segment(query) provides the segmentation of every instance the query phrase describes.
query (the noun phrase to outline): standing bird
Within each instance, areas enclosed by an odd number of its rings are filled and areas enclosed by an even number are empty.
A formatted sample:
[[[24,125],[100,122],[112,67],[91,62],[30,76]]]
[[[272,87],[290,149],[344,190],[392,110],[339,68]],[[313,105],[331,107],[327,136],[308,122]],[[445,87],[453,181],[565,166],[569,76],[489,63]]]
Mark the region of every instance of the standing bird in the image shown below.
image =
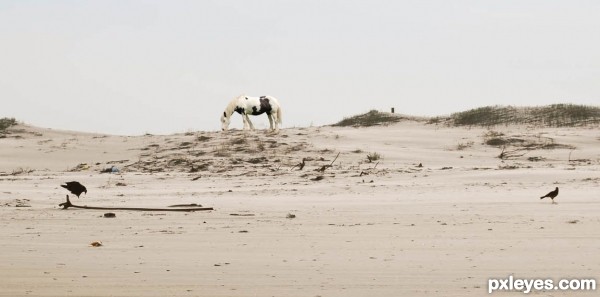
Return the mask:
[[[548,197],[552,199],[552,204],[555,204],[554,199],[558,195],[559,191],[559,189],[557,186],[554,191],[552,191],[545,195],[539,198],[542,199]]]
[[[85,186],[76,181],[71,181],[73,182],[66,182],[66,185],[61,185],[61,187],[65,188],[78,197],[84,192],[87,194],[87,190]]]

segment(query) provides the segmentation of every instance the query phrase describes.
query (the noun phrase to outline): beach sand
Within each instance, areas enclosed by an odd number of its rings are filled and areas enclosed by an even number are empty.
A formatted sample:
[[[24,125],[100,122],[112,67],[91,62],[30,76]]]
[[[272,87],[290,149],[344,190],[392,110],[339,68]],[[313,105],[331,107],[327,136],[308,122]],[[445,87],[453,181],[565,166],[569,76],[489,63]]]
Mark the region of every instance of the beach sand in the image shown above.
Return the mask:
[[[489,278],[591,278],[598,279],[600,262],[600,134],[597,128],[535,128],[524,126],[507,126],[488,128],[460,128],[405,121],[393,125],[362,128],[340,127],[289,128],[274,134],[266,131],[194,132],[170,135],[117,136],[53,130],[20,125],[0,141],[0,296],[452,296],[485,296]],[[68,192],[59,185],[76,179],[89,189],[79,199],[70,194],[72,204],[111,207],[157,207],[194,203],[215,209],[211,211],[181,212],[115,210],[116,218],[103,218],[104,210],[59,209]],[[487,137],[503,133],[504,138],[520,139],[506,149],[509,159],[500,160],[501,147],[484,144]],[[596,296],[598,292],[566,292],[552,291],[532,291],[531,296]],[[555,204],[538,198],[557,187],[561,188]],[[119,169],[119,173],[99,173],[112,165]],[[370,163],[366,155],[378,153],[381,158]],[[522,296],[521,292],[501,292],[500,296]],[[531,143],[530,150],[518,150],[525,143]],[[100,247],[89,246],[94,240],[103,243]],[[303,170],[296,165],[307,157]]]

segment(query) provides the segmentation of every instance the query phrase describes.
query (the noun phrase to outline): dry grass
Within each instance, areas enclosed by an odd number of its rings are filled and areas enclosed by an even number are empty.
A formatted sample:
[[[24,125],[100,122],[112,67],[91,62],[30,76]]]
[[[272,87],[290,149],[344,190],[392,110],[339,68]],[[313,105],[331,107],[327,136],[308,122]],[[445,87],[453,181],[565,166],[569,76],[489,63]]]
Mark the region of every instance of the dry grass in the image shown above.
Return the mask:
[[[372,110],[367,113],[345,118],[341,121],[332,125],[333,126],[346,127],[350,126],[355,127],[364,127],[380,125],[385,125],[392,124],[398,122],[403,119],[402,117],[389,113],[378,112],[377,110]]]
[[[34,172],[34,170],[29,168],[24,168],[20,167],[18,168],[13,170],[11,174],[11,175],[15,176],[24,174],[28,174]]]
[[[473,146],[474,144],[474,142],[472,141],[468,141],[470,142],[462,143],[457,144],[456,150],[464,150]]]
[[[381,155],[380,154],[376,152],[371,152],[373,153],[369,153],[367,156],[368,161],[371,162],[377,161],[381,159]]]
[[[554,104],[549,106],[533,107],[493,106],[486,106],[452,114],[448,117],[438,117],[430,120],[429,123],[445,123],[456,126],[480,126],[489,127],[498,125],[525,124],[536,126],[559,127],[565,127],[595,125],[600,124],[600,107],[592,106],[569,104]]]
[[[8,133],[7,129],[18,124],[15,118],[8,118],[4,117],[6,118],[0,118],[0,137],[5,137]]]

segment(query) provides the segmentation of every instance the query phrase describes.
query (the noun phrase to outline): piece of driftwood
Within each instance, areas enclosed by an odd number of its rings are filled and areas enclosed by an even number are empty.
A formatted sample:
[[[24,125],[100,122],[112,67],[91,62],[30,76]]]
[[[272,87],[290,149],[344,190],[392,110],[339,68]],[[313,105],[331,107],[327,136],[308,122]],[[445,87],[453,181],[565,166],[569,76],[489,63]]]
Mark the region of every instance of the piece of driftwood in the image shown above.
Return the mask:
[[[66,202],[58,204],[64,209],[68,209],[69,207],[85,209],[109,210],[125,210],[148,211],[172,211],[187,212],[202,211],[213,210],[213,207],[202,207],[180,208],[146,208],[124,207],[103,207],[81,206],[75,205],[70,202],[69,195],[66,195]]]

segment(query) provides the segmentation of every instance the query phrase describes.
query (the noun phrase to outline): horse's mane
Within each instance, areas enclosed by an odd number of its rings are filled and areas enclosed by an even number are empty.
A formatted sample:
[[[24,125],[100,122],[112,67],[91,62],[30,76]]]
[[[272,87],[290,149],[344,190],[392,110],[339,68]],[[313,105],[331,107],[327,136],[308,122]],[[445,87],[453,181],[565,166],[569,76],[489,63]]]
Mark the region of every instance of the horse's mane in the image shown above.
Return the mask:
[[[246,95],[242,94],[238,96],[237,96],[229,102],[225,110],[227,117],[229,117],[233,114],[234,110],[236,107],[240,97],[245,96]]]

